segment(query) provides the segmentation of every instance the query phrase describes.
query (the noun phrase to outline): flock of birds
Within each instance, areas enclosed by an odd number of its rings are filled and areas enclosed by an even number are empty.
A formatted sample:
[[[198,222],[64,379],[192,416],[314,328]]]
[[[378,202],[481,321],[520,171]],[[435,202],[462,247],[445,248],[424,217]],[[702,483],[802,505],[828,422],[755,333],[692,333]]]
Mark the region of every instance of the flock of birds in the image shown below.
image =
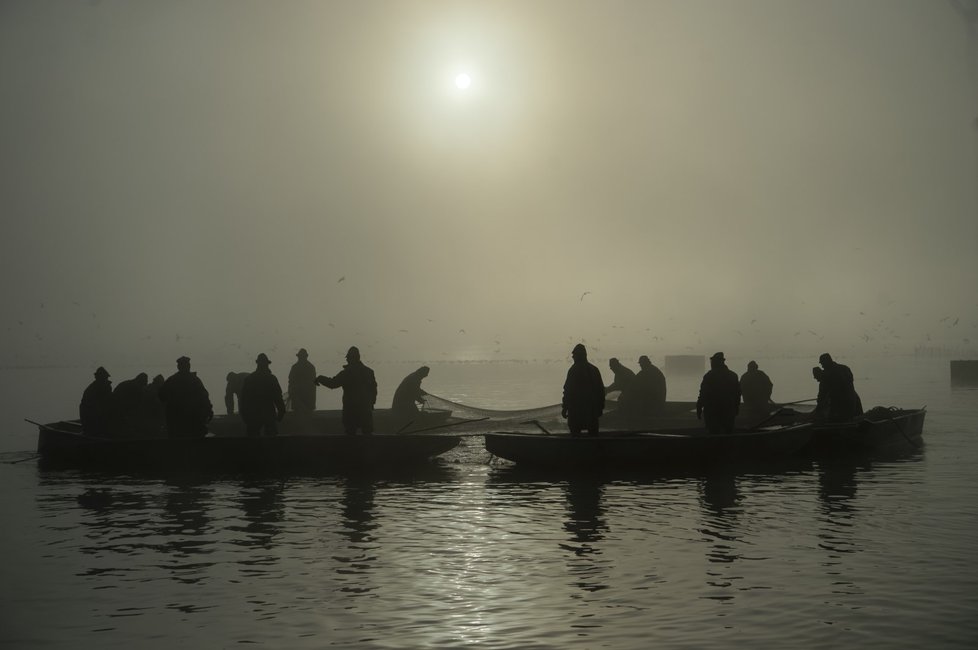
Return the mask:
[[[858,337],[865,345],[875,342],[887,345],[901,341],[903,336],[893,323],[894,319],[880,319],[871,324],[859,322],[868,317],[866,311],[859,311],[855,322],[863,332]],[[971,345],[973,335],[967,329],[957,330],[961,323],[961,316],[946,315],[936,320],[933,325],[939,327],[940,341],[958,341],[965,346]],[[696,345],[704,344],[699,331],[673,327],[678,333],[676,339],[683,340],[685,350],[694,350],[689,334],[694,336]],[[647,326],[641,336],[642,339],[659,344],[669,342],[665,332],[670,331],[668,327],[655,329]],[[504,344],[498,334],[494,337],[480,336],[479,345],[485,349],[491,347],[494,355],[503,353]],[[15,324],[10,321],[6,327],[8,335],[23,334],[30,321],[18,317]],[[603,337],[608,336],[609,332],[605,332],[591,342],[575,337],[568,337],[566,343],[571,344],[582,341],[595,351],[600,351]],[[758,335],[758,318],[752,318],[744,329],[733,328],[729,331],[740,337],[746,337],[745,330]],[[793,333],[794,338],[806,336],[818,341],[823,341],[825,336],[813,329],[799,329]],[[41,321],[49,322],[46,302],[39,304],[40,316],[34,325],[39,325]],[[179,332],[173,334],[173,343],[187,345],[193,339]],[[919,334],[912,335],[924,345],[929,345],[935,340],[930,331],[926,331],[921,339]],[[375,335],[360,345],[366,348],[383,345],[382,339]],[[619,341],[624,338],[622,330],[628,329],[623,325],[614,324],[609,327],[617,332],[610,333]],[[222,345],[240,351],[246,347],[242,343],[230,341]],[[39,326],[33,333],[33,339],[41,343],[46,339]],[[594,292],[586,290],[579,294],[578,302],[583,303]],[[412,330],[402,326],[396,329],[396,335],[410,335]],[[459,337],[468,334],[465,328],[456,326],[455,332]],[[73,299],[70,303],[73,309],[82,309],[82,302]],[[365,333],[356,329],[351,336],[355,339],[362,339]],[[147,342],[153,340],[153,334],[146,334],[140,339]],[[337,284],[346,282],[348,278],[344,275],[335,280]],[[278,346],[273,344],[267,348],[271,353],[277,352]],[[91,312],[91,319],[98,325],[97,312]],[[970,323],[970,330],[978,329],[978,321]],[[436,322],[434,318],[425,318],[428,326]],[[326,326],[335,329],[336,323],[329,321]],[[903,317],[911,317],[911,312],[904,312]],[[958,336],[951,335],[951,331],[958,331]],[[441,352],[445,356],[449,356],[449,352]],[[393,348],[398,349],[396,341]]]

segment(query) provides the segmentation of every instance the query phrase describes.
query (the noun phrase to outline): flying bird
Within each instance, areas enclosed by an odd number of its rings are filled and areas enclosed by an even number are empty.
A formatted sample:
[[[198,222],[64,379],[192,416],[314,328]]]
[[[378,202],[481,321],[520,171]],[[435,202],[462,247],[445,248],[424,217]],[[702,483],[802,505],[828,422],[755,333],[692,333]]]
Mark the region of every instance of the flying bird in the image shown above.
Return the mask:
[[[586,291],[581,294],[580,299],[579,301],[583,301],[584,297],[592,292],[588,291]]]
[[[341,276],[337,281],[339,283],[344,281],[345,280],[345,276]]]

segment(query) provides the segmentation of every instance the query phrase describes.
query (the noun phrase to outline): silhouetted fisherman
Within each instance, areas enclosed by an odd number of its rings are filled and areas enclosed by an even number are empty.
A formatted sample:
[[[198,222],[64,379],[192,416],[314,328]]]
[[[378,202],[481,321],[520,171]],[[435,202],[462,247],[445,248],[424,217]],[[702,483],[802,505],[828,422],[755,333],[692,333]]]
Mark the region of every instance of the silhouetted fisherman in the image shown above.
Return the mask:
[[[429,374],[430,370],[429,366],[421,366],[403,379],[394,393],[392,404],[392,412],[399,418],[416,416],[419,411],[417,405],[425,403],[426,392],[421,387],[421,383]]]
[[[227,415],[232,415],[235,411],[235,398],[237,398],[239,412],[240,411],[241,397],[244,382],[249,373],[245,372],[237,373],[233,372],[229,372],[226,377],[226,387],[224,399]]]
[[[301,348],[296,354],[297,360],[291,367],[288,378],[288,391],[290,404],[293,411],[308,413],[314,411],[316,407],[316,368],[308,359],[308,353],[305,348]]]
[[[661,412],[666,402],[667,388],[666,379],[662,371],[651,362],[648,356],[642,355],[638,361],[640,369],[634,378],[632,404],[636,413],[643,415],[653,415]]]
[[[270,372],[270,359],[262,352],[256,359],[256,370],[245,377],[239,405],[241,416],[245,423],[247,436],[260,436],[263,431],[268,435],[278,435],[277,423],[284,417],[286,409],[279,380]]]
[[[139,433],[143,393],[148,383],[148,377],[146,373],[139,373],[136,377],[118,383],[113,391],[113,408],[117,432],[122,435],[127,436]]]
[[[764,371],[760,370],[756,361],[752,360],[748,363],[747,370],[740,378],[740,388],[745,408],[752,416],[770,412],[771,397],[773,389],[773,383],[769,377]]]
[[[863,413],[861,401],[854,388],[854,382],[853,375],[849,367],[835,362],[828,353],[823,353],[819,358],[819,362],[823,369],[822,377],[820,383],[820,399],[819,406],[829,421],[842,421],[851,419]]]
[[[335,377],[317,376],[316,383],[332,389],[343,387],[342,408],[342,419],[345,432],[351,436],[359,429],[365,434],[371,434],[373,430],[373,410],[377,394],[377,385],[373,371],[362,363],[359,349],[354,346],[349,349],[346,355],[347,364]]]
[[[738,413],[741,396],[739,379],[735,373],[726,367],[723,352],[718,352],[710,357],[711,368],[703,377],[696,405],[697,417],[703,419],[708,432],[712,434],[722,434],[733,433],[735,426],[735,419]]]
[[[828,401],[827,394],[823,385],[822,380],[824,372],[820,366],[816,366],[811,369],[813,377],[819,385],[817,394],[816,403],[813,413],[813,417],[817,420],[825,420],[828,407]]]
[[[629,368],[625,366],[616,358],[611,358],[609,361],[609,366],[613,373],[614,377],[612,384],[605,389],[606,394],[616,391],[625,392],[631,388],[637,374]]]
[[[117,412],[122,415],[131,415],[138,411],[142,398],[142,394],[145,388],[148,384],[148,375],[145,373],[140,373],[132,379],[121,381],[113,390],[113,398]]]
[[[111,433],[113,410],[113,393],[109,373],[105,368],[100,366],[94,373],[95,380],[84,390],[79,407],[79,414],[83,432],[86,435],[108,437]]]
[[[561,416],[567,419],[569,431],[572,435],[579,436],[585,429],[591,436],[597,436],[599,432],[599,421],[605,406],[605,389],[599,369],[588,361],[586,349],[583,344],[577,344],[572,351],[573,364],[568,370],[563,388],[562,409]]]
[[[160,389],[159,396],[164,405],[167,430],[169,437],[204,437],[207,433],[207,423],[213,418],[213,410],[207,390],[195,373],[191,372],[190,358],[183,356],[177,360],[177,372],[166,379]]]
[[[141,399],[140,410],[140,414],[143,421],[153,429],[154,433],[158,433],[158,431],[165,422],[165,417],[163,404],[159,397],[159,392],[165,381],[164,377],[158,373],[153,379],[144,389]]]

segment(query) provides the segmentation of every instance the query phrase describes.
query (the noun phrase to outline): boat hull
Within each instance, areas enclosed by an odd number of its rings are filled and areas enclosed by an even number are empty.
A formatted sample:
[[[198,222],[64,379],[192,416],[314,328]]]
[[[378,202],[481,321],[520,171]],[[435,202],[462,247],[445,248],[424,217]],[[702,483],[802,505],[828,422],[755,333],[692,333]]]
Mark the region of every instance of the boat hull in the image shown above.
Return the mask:
[[[291,435],[320,435],[344,433],[341,410],[317,410],[308,415],[291,411],[278,423],[279,433]],[[396,414],[390,409],[374,409],[374,430],[394,433],[410,433],[444,425],[449,422],[452,412],[447,410],[424,410],[411,417]],[[215,416],[208,424],[208,430],[216,436],[243,436],[245,432],[245,425],[239,414]]]
[[[624,413],[617,408],[617,401],[608,400],[609,409],[601,419],[601,426],[606,429],[637,430],[652,431],[666,429],[703,429],[703,421],[696,416],[696,401],[667,401],[661,410],[650,415]],[[735,420],[735,425],[739,430],[749,431],[760,427],[783,426],[809,420],[810,411],[800,411],[795,408],[772,403],[770,406],[761,410],[752,410],[741,404],[740,411]]]
[[[841,423],[818,423],[813,426],[813,436],[807,450],[817,455],[856,453],[918,448],[923,445],[923,426],[927,409],[888,409],[876,408],[854,420]]]
[[[144,469],[187,470],[257,470],[279,472],[308,472],[331,470],[405,467],[427,462],[460,444],[460,437],[446,434],[383,434],[350,436],[336,435],[237,437],[104,439],[86,436],[72,429],[72,423],[39,426],[38,452],[42,466],[58,468],[98,468],[130,471]]]
[[[717,435],[683,432],[608,432],[595,437],[583,436],[526,434],[502,432],[486,433],[485,446],[489,453],[520,465],[572,469],[601,468],[657,468],[696,465],[712,465],[738,461],[770,460],[789,457],[804,448],[811,440],[811,425],[803,424],[790,427]]]

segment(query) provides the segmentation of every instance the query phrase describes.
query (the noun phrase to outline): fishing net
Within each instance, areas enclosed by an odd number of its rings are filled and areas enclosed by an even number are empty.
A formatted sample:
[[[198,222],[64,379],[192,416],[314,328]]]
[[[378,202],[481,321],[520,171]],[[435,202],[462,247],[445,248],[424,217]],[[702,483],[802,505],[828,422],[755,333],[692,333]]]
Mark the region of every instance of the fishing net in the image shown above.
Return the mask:
[[[537,420],[546,421],[555,421],[560,420],[561,404],[556,404],[528,409],[508,410],[486,409],[456,402],[428,393],[425,398],[427,403],[426,408],[452,411],[452,416],[467,419],[485,419],[492,422],[516,422]]]

